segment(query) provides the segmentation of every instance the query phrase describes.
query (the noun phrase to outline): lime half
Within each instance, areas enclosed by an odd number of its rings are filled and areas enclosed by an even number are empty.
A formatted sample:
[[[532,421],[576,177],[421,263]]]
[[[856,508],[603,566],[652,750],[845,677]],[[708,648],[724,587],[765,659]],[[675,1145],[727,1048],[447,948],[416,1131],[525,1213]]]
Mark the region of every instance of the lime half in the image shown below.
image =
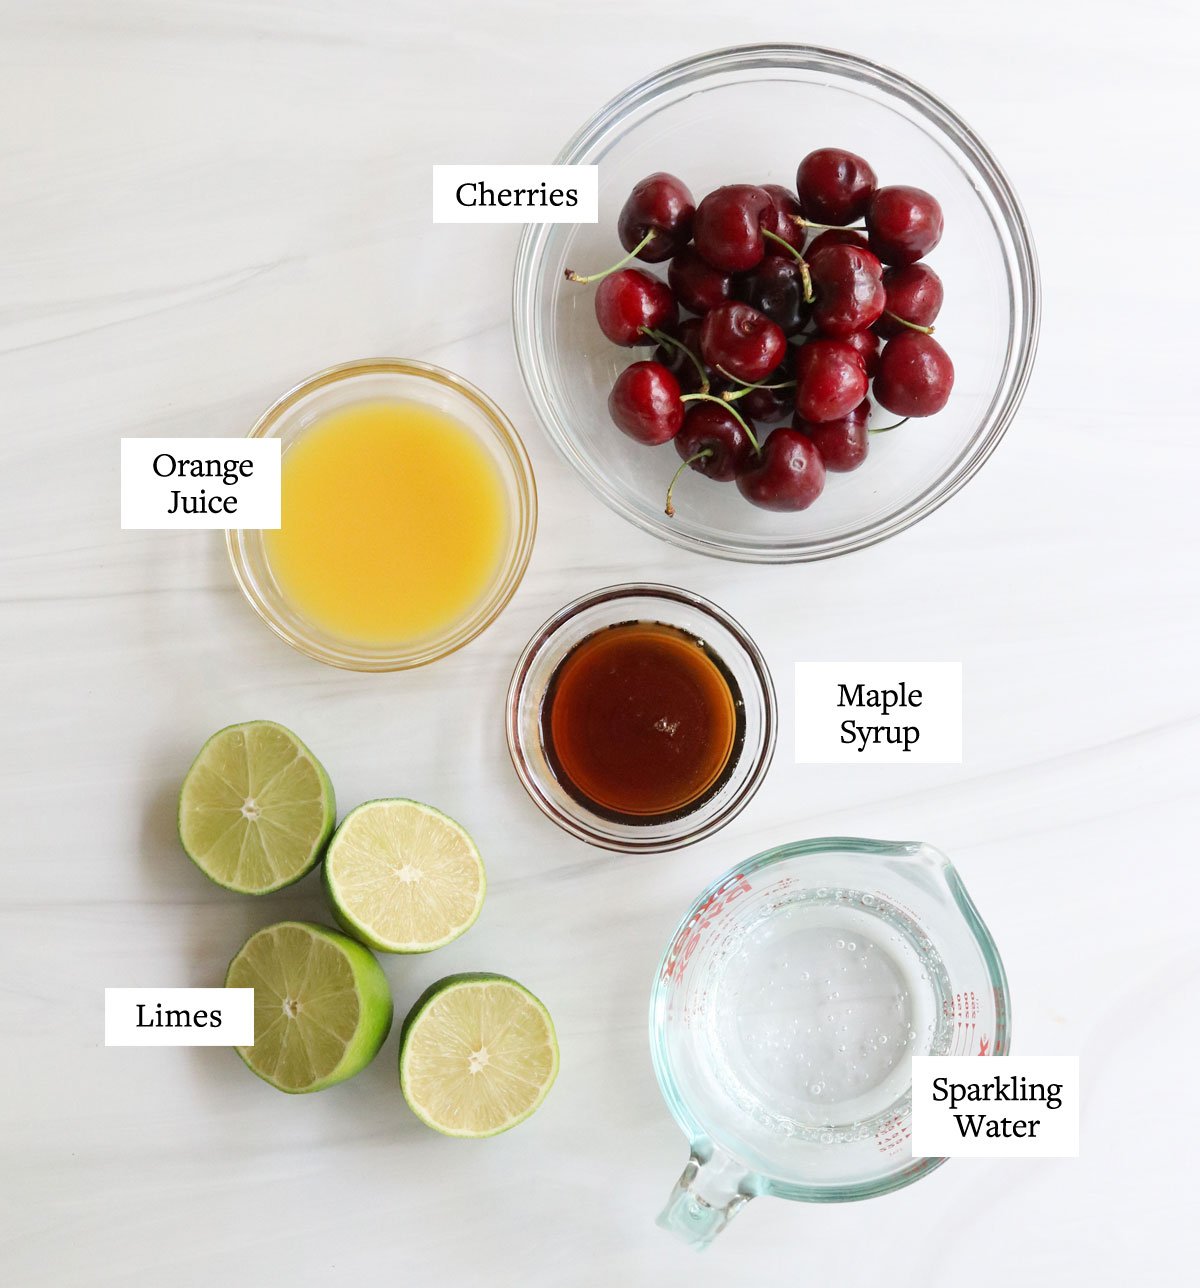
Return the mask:
[[[251,1070],[274,1087],[289,1093],[313,1092],[341,1083],[363,1069],[376,1056],[391,1026],[393,1011],[387,979],[373,955],[362,945],[332,929],[305,922],[284,922],[261,929],[248,939],[229,966],[224,986],[254,988],[255,1044],[235,1049]]]
[[[297,881],[319,861],[335,822],[334,792],[327,773],[306,746],[285,727],[268,721],[254,721],[221,729],[206,742],[184,779],[179,798],[178,821],[180,840],[190,859],[213,881],[238,893],[265,894]]]
[[[460,825],[436,809],[411,800],[387,799],[367,802],[349,813],[339,826],[329,847],[324,868],[325,885],[336,917],[344,928],[380,951],[399,953],[427,952],[451,942],[471,926],[478,917],[487,887],[483,862],[472,839]]]
[[[402,1031],[399,1064],[401,1089],[411,1109],[425,1124],[446,1135],[475,1139],[495,1135],[527,1119],[545,1099],[559,1070],[559,1052],[553,1024],[545,1006],[525,988],[506,976],[482,973],[453,975],[431,986],[410,1011]]]

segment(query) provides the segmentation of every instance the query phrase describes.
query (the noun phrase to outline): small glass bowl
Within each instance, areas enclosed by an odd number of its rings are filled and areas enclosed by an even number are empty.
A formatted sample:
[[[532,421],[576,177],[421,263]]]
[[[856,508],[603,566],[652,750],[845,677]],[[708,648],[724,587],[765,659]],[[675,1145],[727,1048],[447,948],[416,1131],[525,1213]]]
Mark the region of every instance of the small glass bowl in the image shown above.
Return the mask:
[[[1038,336],[1038,275],[1030,231],[1014,191],[996,160],[967,124],[933,95],[896,72],[846,53],[798,45],[772,44],[727,48],[675,63],[636,83],[600,109],[564,147],[558,163],[599,165],[598,224],[529,223],[523,235],[515,266],[513,312],[518,359],[532,405],[552,441],[596,496],[634,525],[687,550],[761,564],[812,561],[857,550],[903,531],[938,508],[974,476],[995,449],[1016,413],[1031,370]],[[792,188],[799,159],[812,148],[834,145],[851,149],[873,162],[882,184],[912,184],[934,193],[945,211],[945,235],[928,260],[944,279],[946,296],[936,329],[956,365],[955,391],[943,412],[872,440],[869,457],[854,473],[828,476],[823,496],[804,513],[776,514],[751,506],[734,487],[689,474],[677,490],[678,512],[672,520],[663,513],[666,485],[679,460],[669,448],[648,449],[619,433],[607,413],[607,396],[620,369],[652,351],[619,349],[601,335],[594,316],[594,289],[565,283],[563,270],[597,271],[620,255],[616,218],[633,184],[654,171],[669,170],[689,185],[697,199],[721,184],[777,182]],[[666,264],[637,264],[642,269],[665,277]],[[878,424],[896,419],[882,412]]]
[[[540,810],[570,834],[603,848],[629,853],[674,850],[713,834],[739,814],[760,787],[773,758],[778,722],[773,682],[764,657],[740,624],[711,602],[681,589],[658,584],[621,584],[590,593],[563,607],[536,632],[519,658],[508,690],[506,722],[510,755],[520,781]],[[549,765],[541,737],[541,713],[549,682],[565,656],[587,637],[608,626],[646,621],[675,627],[708,644],[734,679],[743,703],[744,736],[732,767],[719,790],[692,810],[666,820],[635,824],[611,820],[594,813],[566,792]]]
[[[332,636],[295,609],[275,580],[267,555],[262,530],[228,530],[227,544],[235,576],[248,602],[276,634],[298,651],[327,664],[351,670],[377,672],[407,669],[431,662],[462,648],[493,622],[515,593],[530,559],[536,526],[537,498],[531,464],[520,438],[501,410],[480,391],[457,375],[432,365],[404,359],[382,358],[354,361],[319,372],[284,394],[258,421],[248,436],[281,438],[283,454],[316,421],[343,407],[367,401],[389,400],[421,403],[449,415],[470,430],[491,455],[503,484],[509,515],[506,543],[493,583],[468,613],[441,632],[396,645],[375,646]]]

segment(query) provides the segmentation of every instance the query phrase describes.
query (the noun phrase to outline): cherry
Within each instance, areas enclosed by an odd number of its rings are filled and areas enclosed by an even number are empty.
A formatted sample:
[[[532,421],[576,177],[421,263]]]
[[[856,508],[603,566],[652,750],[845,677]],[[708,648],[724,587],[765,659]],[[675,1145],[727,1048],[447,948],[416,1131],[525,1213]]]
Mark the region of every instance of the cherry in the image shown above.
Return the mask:
[[[825,467],[818,450],[811,439],[794,429],[780,426],[769,435],[763,445],[759,462],[744,471],[737,479],[738,489],[747,500],[763,508],[778,511],[794,511],[806,509],[817,499],[824,487]]]
[[[881,354],[874,383],[874,391],[877,401],[889,411],[904,417],[924,417],[938,412],[946,405],[954,383],[954,366],[942,346],[931,336],[915,330],[904,330],[886,343]]]
[[[654,360],[664,366],[675,376],[684,392],[694,392],[701,389],[705,383],[713,384],[715,373],[705,367],[700,356],[700,342],[701,318],[687,318],[678,324],[674,331],[661,339],[654,355]]]
[[[758,446],[747,431],[744,423],[727,408],[723,408],[714,403],[700,402],[690,406],[685,415],[683,426],[674,439],[676,450],[683,461],[672,480],[667,492],[666,513],[671,517],[674,513],[672,497],[675,484],[685,468],[690,468],[716,481],[723,482],[732,481],[752,463],[758,454]]]
[[[870,247],[884,263],[898,267],[912,264],[930,252],[940,241],[943,230],[943,215],[940,205],[932,195],[918,188],[906,186],[893,186],[876,189],[865,216]]]
[[[675,447],[681,458],[687,459],[707,450],[711,454],[691,467],[717,481],[733,481],[759,454],[755,441],[746,431],[745,425],[727,408],[723,408],[714,403],[700,402],[688,407],[682,428],[675,439]]]
[[[705,362],[719,371],[740,381],[751,383],[761,381],[779,365],[786,355],[787,341],[783,330],[767,316],[746,304],[738,302],[728,302],[712,310],[704,317],[700,334],[701,353]]]
[[[822,250],[834,245],[847,245],[856,246],[862,249],[868,249],[867,239],[857,232],[852,230],[840,228],[830,228],[820,233],[809,243],[805,255],[810,258],[817,254]]]
[[[734,288],[738,298],[772,320],[789,336],[802,330],[810,315],[810,306],[806,303],[803,276],[799,265],[794,259],[773,256],[765,259],[759,266],[735,282]]]
[[[822,148],[809,153],[798,166],[796,183],[801,213],[808,219],[822,224],[839,225],[850,224],[863,217],[876,187],[877,179],[872,167],[861,157],[851,152],[836,148]]]
[[[691,240],[695,204],[691,192],[679,179],[665,172],[657,172],[636,183],[618,216],[618,236],[625,250],[636,253],[643,261],[655,263],[671,258]]]
[[[684,247],[676,253],[668,268],[668,280],[671,290],[680,304],[693,313],[704,314],[731,298],[734,292],[734,281],[732,275],[709,265],[691,245]]]
[[[767,423],[784,419],[790,413],[793,401],[792,388],[776,389],[763,386],[751,389],[737,398],[737,405],[744,415],[757,422]]]
[[[800,205],[793,193],[779,184],[763,184],[760,188],[770,196],[771,207],[762,221],[762,228],[788,244],[797,252],[803,250],[806,234],[800,217],[802,213]],[[764,250],[766,258],[788,257],[786,249],[768,238]]]
[[[596,316],[602,331],[609,340],[618,345],[629,347],[649,342],[642,333],[645,329],[655,330],[672,327],[678,319],[677,305],[669,289],[661,280],[642,270],[626,268],[604,277],[597,288],[594,300]]]
[[[793,419],[793,428],[807,435],[815,445],[827,470],[834,472],[849,472],[859,467],[867,457],[870,440],[868,423],[871,407],[869,399],[865,399],[845,417],[822,423],[812,423],[797,417]]]
[[[855,349],[862,360],[868,377],[873,377],[877,367],[880,346],[882,342],[876,330],[863,330],[854,332],[842,338],[842,342]]]
[[[809,268],[816,299],[812,312],[813,319],[823,334],[838,338],[867,329],[877,321],[883,312],[887,296],[883,281],[883,268],[877,257],[868,250],[842,244],[827,247],[814,256],[809,255]]]
[[[713,267],[728,272],[744,272],[757,266],[764,259],[765,248],[762,226],[773,218],[774,204],[771,195],[759,186],[743,184],[723,186],[708,194],[697,207],[693,224],[694,245],[699,254]]]
[[[795,361],[796,383],[795,396],[795,412],[804,420],[820,423],[841,418],[853,410],[867,394],[868,382],[864,359],[855,348],[838,339],[816,338],[807,342],[799,349]]]
[[[890,337],[905,329],[905,323],[918,327],[931,327],[939,312],[944,298],[943,284],[939,276],[928,264],[918,263],[903,267],[887,269],[882,276],[887,295],[884,313],[875,325],[875,329],[880,336]]]
[[[683,423],[685,410],[678,381],[663,365],[651,361],[639,361],[632,364],[619,374],[609,395],[608,406],[611,417],[617,426],[630,437],[643,444],[656,445],[669,441],[678,433]]]

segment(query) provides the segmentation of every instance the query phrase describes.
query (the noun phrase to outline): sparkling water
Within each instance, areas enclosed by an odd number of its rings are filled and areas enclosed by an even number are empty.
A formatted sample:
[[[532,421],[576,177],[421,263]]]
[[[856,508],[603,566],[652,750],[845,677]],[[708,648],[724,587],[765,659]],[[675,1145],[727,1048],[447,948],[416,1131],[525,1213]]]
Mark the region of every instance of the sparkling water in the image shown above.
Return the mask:
[[[950,1039],[950,985],[943,962],[918,925],[895,904],[862,891],[830,888],[785,893],[756,909],[754,917],[729,929],[704,964],[698,1019],[721,1091],[744,1113],[774,1132],[826,1144],[868,1137],[910,1110],[912,1056],[945,1052]]]

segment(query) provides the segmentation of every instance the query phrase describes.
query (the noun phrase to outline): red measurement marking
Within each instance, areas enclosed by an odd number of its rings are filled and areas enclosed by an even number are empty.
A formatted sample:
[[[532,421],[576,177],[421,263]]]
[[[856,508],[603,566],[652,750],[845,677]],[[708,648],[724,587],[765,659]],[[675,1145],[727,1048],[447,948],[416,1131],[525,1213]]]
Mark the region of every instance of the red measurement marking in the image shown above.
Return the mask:
[[[705,900],[680,931],[672,948],[664,972],[667,978],[680,975],[700,943],[702,933],[734,900],[753,889],[743,874],[737,874]]]
[[[989,1055],[990,1051],[990,1038],[985,1036],[980,1039],[978,1057],[985,1057]]]
[[[887,1154],[895,1154],[903,1149],[911,1136],[911,1125],[908,1119],[897,1114],[879,1126],[875,1135],[875,1143],[880,1152]]]

